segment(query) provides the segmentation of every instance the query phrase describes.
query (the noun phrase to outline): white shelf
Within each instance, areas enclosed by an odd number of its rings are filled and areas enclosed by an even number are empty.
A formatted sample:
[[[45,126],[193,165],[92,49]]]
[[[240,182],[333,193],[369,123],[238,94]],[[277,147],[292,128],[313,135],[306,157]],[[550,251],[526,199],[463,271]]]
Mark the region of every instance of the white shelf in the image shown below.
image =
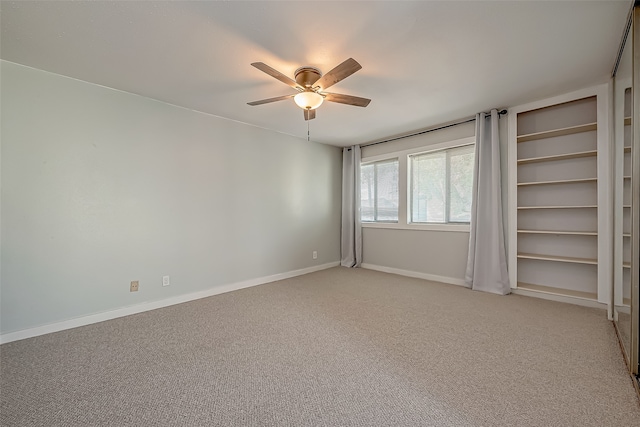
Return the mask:
[[[569,179],[563,180],[545,181],[541,181],[527,182],[517,183],[517,186],[521,186],[544,185],[550,185],[563,184],[580,183],[597,182],[597,178],[581,178],[579,179]]]
[[[517,288],[532,291],[549,294],[567,296],[584,299],[590,300],[597,301],[597,294],[595,293],[565,289],[533,284],[528,283],[518,282],[517,284]]]
[[[590,236],[596,236],[599,234],[594,231],[566,231],[544,230],[517,230],[518,233],[523,234],[539,234],[562,235],[569,235]]]
[[[597,156],[597,150],[590,150],[588,151],[578,152],[556,155],[538,157],[521,159],[517,160],[517,164],[526,164],[542,162],[555,161],[588,157],[592,157]]]
[[[529,134],[521,135],[516,138],[518,143],[535,140],[567,135],[591,131],[597,130],[597,123],[590,123],[586,124],[557,129]]]
[[[584,209],[597,208],[597,205],[582,205],[580,206],[520,206],[516,208],[519,210],[526,210],[547,209]]]
[[[518,252],[517,257],[520,259],[527,259],[548,261],[559,262],[571,263],[582,264],[597,265],[597,259],[585,258],[571,257],[552,255],[534,254],[526,253],[522,253]]]

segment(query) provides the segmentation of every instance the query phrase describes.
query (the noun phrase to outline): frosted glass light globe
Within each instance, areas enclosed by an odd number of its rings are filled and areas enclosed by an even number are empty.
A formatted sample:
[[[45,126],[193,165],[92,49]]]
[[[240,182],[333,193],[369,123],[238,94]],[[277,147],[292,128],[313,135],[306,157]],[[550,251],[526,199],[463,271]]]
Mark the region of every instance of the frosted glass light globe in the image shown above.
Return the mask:
[[[300,108],[305,109],[310,109],[312,110],[318,108],[323,102],[324,98],[320,95],[312,91],[305,91],[298,94],[294,96],[294,101]]]

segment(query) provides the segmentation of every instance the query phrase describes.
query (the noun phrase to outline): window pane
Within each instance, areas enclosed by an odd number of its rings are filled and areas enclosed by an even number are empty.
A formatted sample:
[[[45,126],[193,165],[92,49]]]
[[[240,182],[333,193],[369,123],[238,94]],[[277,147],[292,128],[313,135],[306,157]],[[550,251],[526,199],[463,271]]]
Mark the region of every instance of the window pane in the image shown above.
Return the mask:
[[[383,162],[375,164],[376,168],[377,202],[377,212],[376,221],[398,221],[398,160],[388,162]]]
[[[398,222],[398,160],[386,161],[372,163],[361,166],[360,188],[361,198],[361,220],[372,222],[378,221],[391,222]]]
[[[470,222],[470,214],[472,195],[473,178],[474,156],[474,146],[469,146],[456,149],[450,151],[450,182],[449,187],[450,207],[449,222]]]
[[[412,222],[445,222],[445,212],[446,204],[445,200],[446,184],[446,155],[444,151],[436,153],[412,157]]]
[[[374,221],[374,201],[375,193],[374,184],[375,186],[374,177],[374,164],[369,164],[361,166],[360,194],[361,192],[361,221]]]

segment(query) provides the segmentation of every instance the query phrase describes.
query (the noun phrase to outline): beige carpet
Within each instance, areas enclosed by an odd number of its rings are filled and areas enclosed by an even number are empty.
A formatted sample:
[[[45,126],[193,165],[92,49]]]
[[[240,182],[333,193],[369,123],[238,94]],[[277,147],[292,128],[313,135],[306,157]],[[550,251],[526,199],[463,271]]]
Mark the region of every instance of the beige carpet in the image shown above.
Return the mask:
[[[638,426],[640,410],[610,322],[602,311],[519,296],[500,297],[453,286],[359,269],[338,268],[58,333],[2,345],[0,349],[0,425],[6,426],[486,426]]]

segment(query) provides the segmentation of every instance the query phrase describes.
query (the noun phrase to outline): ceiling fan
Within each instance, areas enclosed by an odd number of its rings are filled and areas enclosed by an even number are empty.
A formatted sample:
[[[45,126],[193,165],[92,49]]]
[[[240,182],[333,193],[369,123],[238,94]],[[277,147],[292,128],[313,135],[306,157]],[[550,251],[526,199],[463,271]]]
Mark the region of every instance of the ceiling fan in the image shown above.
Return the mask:
[[[269,75],[297,90],[299,93],[249,102],[248,105],[254,106],[293,98],[296,104],[304,110],[304,120],[314,119],[316,115],[315,111],[325,100],[354,106],[365,107],[370,103],[370,99],[341,94],[325,92],[326,89],[351,75],[363,67],[351,57],[323,75],[317,68],[307,66],[297,69],[294,75],[295,81],[262,62],[256,62],[251,65]]]

